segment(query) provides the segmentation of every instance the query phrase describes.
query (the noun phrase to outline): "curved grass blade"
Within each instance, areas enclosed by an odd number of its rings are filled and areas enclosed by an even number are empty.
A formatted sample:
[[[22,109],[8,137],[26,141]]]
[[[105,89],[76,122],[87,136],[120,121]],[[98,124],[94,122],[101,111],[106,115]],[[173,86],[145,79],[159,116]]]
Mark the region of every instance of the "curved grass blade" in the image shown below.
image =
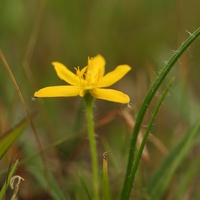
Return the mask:
[[[13,177],[14,173],[16,170],[19,163],[18,160],[16,160],[10,172],[6,181],[1,189],[0,194],[0,199],[3,199],[4,196],[7,188],[9,184],[12,177]]]
[[[137,154],[136,159],[134,163],[133,170],[131,174],[130,179],[133,183],[135,178],[135,177],[142,155],[143,150],[145,146],[147,140],[152,126],[154,122],[161,105],[162,105],[162,103],[168,92],[170,88],[171,87],[174,80],[174,78],[172,78],[170,82],[168,84],[166,88],[161,96],[153,113],[150,121],[148,125],[147,129],[145,133],[141,144]],[[130,193],[132,188],[130,184],[129,186],[128,184],[129,188],[127,188],[128,192]]]
[[[198,28],[194,33],[190,34],[190,35],[180,47],[174,53],[169,61],[157,77],[157,78],[151,87],[145,98],[137,116],[136,121],[131,140],[129,151],[129,156],[128,161],[125,178],[121,195],[121,200],[128,199],[129,199],[130,195],[130,192],[128,188],[132,187],[134,181],[130,179],[133,168],[133,164],[135,159],[136,143],[142,122],[148,107],[149,107],[150,103],[158,89],[174,65],[180,57],[191,44],[197,39],[200,34],[200,28]]]
[[[81,183],[82,187],[84,190],[87,196],[87,198],[88,200],[92,200],[92,198],[88,188],[86,184],[84,179],[82,179],[84,178],[80,176],[79,178]]]
[[[162,195],[165,191],[168,185],[171,178],[176,170],[180,165],[194,144],[192,141],[199,131],[200,129],[200,120],[199,120],[190,131],[188,131],[183,139],[179,142],[160,166],[151,180],[148,184],[147,189],[147,193],[149,197],[153,200],[160,199]]]

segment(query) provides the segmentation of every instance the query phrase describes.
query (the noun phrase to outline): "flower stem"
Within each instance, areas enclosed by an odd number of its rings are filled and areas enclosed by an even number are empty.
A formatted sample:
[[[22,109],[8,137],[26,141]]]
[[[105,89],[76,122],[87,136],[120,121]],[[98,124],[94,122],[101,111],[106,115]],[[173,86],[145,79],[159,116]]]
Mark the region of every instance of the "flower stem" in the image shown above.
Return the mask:
[[[99,199],[99,175],[98,164],[97,147],[95,137],[94,127],[93,114],[93,109],[92,111],[93,103],[94,99],[93,98],[89,93],[86,93],[84,97],[85,102],[86,114],[87,121],[88,127],[88,135],[90,146],[91,155],[92,163],[93,182],[94,192],[94,199],[97,200]]]

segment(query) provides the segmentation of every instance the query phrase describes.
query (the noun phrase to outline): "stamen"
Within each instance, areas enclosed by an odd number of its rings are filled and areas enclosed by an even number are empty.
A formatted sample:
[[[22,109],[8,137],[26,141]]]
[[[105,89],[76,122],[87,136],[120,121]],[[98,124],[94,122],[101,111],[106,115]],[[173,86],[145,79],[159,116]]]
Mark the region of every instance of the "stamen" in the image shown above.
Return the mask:
[[[95,77],[96,81],[95,82],[96,84],[101,80],[102,76],[102,69],[99,69]]]
[[[82,74],[79,68],[79,65],[78,67],[74,67],[74,68],[76,71],[76,77],[78,77],[81,84],[83,84],[82,78]]]

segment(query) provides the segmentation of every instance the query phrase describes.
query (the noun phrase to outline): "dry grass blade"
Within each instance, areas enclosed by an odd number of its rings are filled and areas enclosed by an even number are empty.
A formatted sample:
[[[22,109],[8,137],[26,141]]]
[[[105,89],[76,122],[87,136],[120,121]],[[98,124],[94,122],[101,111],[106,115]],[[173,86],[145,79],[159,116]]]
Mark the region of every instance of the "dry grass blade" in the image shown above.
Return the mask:
[[[43,12],[46,4],[46,0],[44,0],[40,2],[40,5],[38,9],[38,13],[37,13],[35,22],[33,28],[33,30],[30,37],[27,48],[23,61],[23,66],[25,70],[27,76],[31,83],[34,88],[36,88],[36,83],[33,77],[32,73],[30,69],[29,62],[32,56],[33,51],[34,49],[38,34],[41,22]]]
[[[32,119],[32,116],[29,111],[24,99],[17,83],[7,62],[1,50],[0,51],[0,56],[6,69],[8,72],[9,76],[10,76],[16,90],[22,104],[25,110],[30,121],[31,127],[33,131],[34,135],[35,138],[38,146],[39,152],[41,153],[41,157],[43,162],[44,168],[44,170],[46,174],[47,180],[48,178],[45,168],[46,168],[46,160],[44,156],[44,152],[40,141],[35,127]]]

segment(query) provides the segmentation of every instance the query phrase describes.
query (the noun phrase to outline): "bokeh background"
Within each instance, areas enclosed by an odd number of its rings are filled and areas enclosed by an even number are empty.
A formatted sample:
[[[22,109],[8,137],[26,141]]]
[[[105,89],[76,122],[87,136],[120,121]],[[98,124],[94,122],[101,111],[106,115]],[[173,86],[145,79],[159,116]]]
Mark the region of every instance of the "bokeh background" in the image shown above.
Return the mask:
[[[128,64],[133,68],[122,80],[112,87],[129,94],[131,100],[129,113],[133,120],[138,111],[149,88],[159,72],[173,53],[192,32],[200,26],[199,4],[198,0],[117,0],[72,0],[59,0],[55,1],[49,0],[35,1],[17,0],[0,0],[0,48],[5,57],[18,84],[21,92],[30,111],[39,110],[38,114],[34,119],[34,123],[43,148],[50,147],[46,152],[47,162],[47,171],[53,171],[68,198],[75,199],[77,188],[81,188],[77,174],[84,174],[88,183],[90,179],[90,157],[84,118],[84,106],[81,97],[45,99],[33,99],[33,93],[44,86],[65,84],[56,75],[51,63],[57,61],[61,62],[73,71],[76,66],[84,67],[87,63],[87,57],[102,54],[106,60],[106,72],[112,71],[118,64]],[[160,111],[152,131],[159,143],[150,140],[147,145],[149,155],[142,162],[142,169],[137,187],[141,189],[163,158],[173,145],[177,143],[187,129],[197,118],[199,114],[200,87],[199,82],[200,66],[200,43],[198,39],[180,59],[166,80],[165,85],[170,77],[175,76],[175,82]],[[130,127],[126,124],[126,119],[120,114],[127,106],[96,99],[94,111],[96,124],[100,124],[97,129],[100,163],[102,153],[107,150],[111,151],[114,158],[112,162],[110,180],[114,185],[112,189],[115,195],[119,194],[125,171],[130,135]],[[0,61],[0,117],[1,133],[3,133],[27,115],[3,63]],[[39,149],[30,126],[0,163],[0,169],[4,170],[8,166],[10,161],[18,157],[22,160],[28,158]],[[48,194],[37,175],[33,175],[38,169],[42,169],[42,165],[38,167],[28,160],[20,169],[26,180],[23,184],[20,194],[19,199],[29,199]],[[162,91],[162,86],[150,107],[144,122],[144,127],[148,122],[155,104]],[[198,146],[190,156],[192,161],[198,154]],[[59,145],[55,145],[54,141],[63,140]],[[191,184],[197,186],[198,177]],[[185,167],[191,163],[186,162]]]

